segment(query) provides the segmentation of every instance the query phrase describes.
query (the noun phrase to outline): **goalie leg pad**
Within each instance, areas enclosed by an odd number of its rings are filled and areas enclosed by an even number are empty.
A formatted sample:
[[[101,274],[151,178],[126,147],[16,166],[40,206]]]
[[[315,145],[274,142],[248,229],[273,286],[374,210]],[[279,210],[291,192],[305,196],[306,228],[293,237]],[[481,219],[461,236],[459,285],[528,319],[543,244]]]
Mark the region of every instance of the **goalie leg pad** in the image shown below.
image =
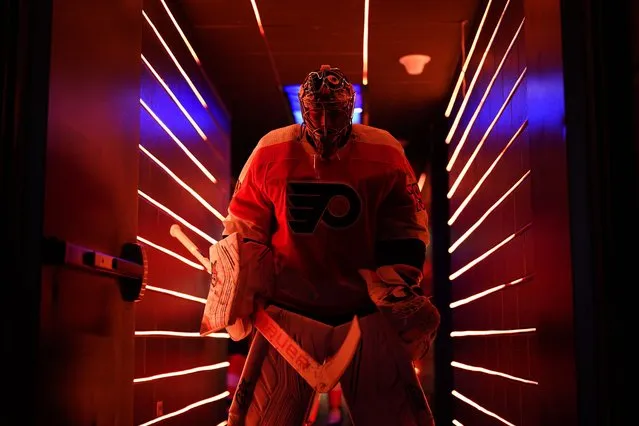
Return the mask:
[[[260,333],[256,333],[249,352],[239,385],[229,411],[228,426],[297,426],[302,425],[310,412],[315,391]],[[278,324],[306,351],[315,359],[324,359],[327,354],[327,344],[333,331],[331,327],[313,320],[279,308],[272,306],[266,310]]]
[[[440,321],[440,314],[428,297],[423,296],[418,284],[421,279],[421,273],[418,269],[405,265],[380,266],[376,271],[366,270],[359,270],[366,281],[370,297],[398,334],[404,346],[413,360],[421,359],[428,351],[435,337]]]
[[[251,324],[248,319],[254,311],[255,298],[259,296],[269,297],[273,290],[274,282],[274,275],[273,258],[271,250],[266,246],[252,241],[244,242],[237,233],[233,233],[210,247],[209,254],[211,265],[211,282],[201,323],[200,334],[205,335],[227,328],[233,340],[239,340],[247,336],[251,330]]]
[[[352,362],[346,370],[340,382],[353,425],[434,426],[433,416],[427,400],[407,352],[396,349],[401,343],[397,334],[382,313],[378,312],[359,319],[362,336],[360,347]],[[332,342],[333,350],[341,344],[350,325],[344,324],[336,328]]]

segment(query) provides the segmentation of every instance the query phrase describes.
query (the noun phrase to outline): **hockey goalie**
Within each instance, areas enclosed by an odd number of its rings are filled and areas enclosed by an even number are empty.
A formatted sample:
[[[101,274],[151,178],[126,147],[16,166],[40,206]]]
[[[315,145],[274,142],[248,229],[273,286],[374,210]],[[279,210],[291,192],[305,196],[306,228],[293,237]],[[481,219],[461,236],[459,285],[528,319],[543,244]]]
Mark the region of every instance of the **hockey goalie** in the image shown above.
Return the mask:
[[[240,174],[224,225],[224,238],[210,250],[213,285],[202,323],[202,334],[224,326],[234,340],[252,339],[247,359],[229,411],[228,425],[303,426],[317,391],[327,383],[312,384],[312,376],[299,373],[316,363],[316,371],[357,333],[358,339],[347,365],[330,371],[338,378],[352,423],[357,426],[429,426],[434,424],[430,408],[411,363],[428,351],[439,325],[439,313],[419,288],[429,239],[426,213],[413,172],[398,141],[382,129],[352,123],[355,95],[352,85],[340,69],[326,65],[308,74],[298,92],[304,122],[271,131],[259,141]]]

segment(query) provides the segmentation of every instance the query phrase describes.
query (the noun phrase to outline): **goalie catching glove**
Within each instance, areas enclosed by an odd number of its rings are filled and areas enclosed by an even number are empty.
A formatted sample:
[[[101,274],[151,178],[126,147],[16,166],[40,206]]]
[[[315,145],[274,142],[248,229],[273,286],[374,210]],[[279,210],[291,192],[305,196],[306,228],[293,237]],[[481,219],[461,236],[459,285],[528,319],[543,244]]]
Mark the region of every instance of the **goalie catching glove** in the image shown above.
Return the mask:
[[[390,265],[379,267],[376,271],[364,270],[359,271],[367,283],[368,292],[371,299],[397,332],[412,360],[421,359],[428,351],[435,337],[440,321],[440,315],[436,307],[431,303],[429,298],[424,296],[419,285],[422,278],[421,270],[408,265]]]

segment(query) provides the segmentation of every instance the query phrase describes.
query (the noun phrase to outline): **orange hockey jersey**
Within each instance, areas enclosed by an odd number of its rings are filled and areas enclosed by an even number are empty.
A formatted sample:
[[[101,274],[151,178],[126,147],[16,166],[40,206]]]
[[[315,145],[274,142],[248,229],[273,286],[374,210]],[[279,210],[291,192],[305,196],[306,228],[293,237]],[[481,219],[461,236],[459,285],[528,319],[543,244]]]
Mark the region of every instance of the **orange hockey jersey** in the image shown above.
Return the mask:
[[[428,244],[427,216],[415,176],[399,142],[387,132],[373,127],[355,124],[347,144],[329,161],[316,156],[312,146],[302,137],[301,126],[293,125],[274,130],[263,137],[255,148],[240,174],[224,225],[224,236],[237,231],[241,236],[268,244],[273,250],[278,283],[274,303],[314,316],[347,315],[370,304],[365,282],[358,273],[359,268],[375,268],[375,245],[377,241],[413,238]]]

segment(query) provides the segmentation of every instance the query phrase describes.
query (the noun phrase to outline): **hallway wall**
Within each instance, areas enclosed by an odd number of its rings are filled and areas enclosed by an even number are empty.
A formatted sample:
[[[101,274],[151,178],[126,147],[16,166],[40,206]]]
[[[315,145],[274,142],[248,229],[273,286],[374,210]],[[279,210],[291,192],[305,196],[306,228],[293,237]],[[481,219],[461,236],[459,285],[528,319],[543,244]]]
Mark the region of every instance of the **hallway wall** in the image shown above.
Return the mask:
[[[191,405],[203,403],[179,415],[173,424],[216,424],[225,419],[226,363],[226,333],[203,338],[199,336],[200,323],[207,294],[210,276],[196,259],[168,230],[177,223],[207,258],[208,248],[222,234],[221,220],[225,215],[230,193],[230,116],[198,64],[197,55],[187,38],[181,38],[189,22],[178,22],[170,8],[170,3],[160,0],[144,0],[142,16],[142,50],[139,118],[140,126],[138,240],[148,248],[149,286],[144,298],[136,307],[134,411],[134,425],[157,421]]]
[[[464,83],[450,115],[448,138],[448,197],[449,201],[451,313],[453,418],[461,424],[492,425],[498,423],[525,425],[576,424],[571,273],[565,147],[563,132],[563,103],[561,50],[543,50],[557,34],[559,23],[558,6],[552,2],[528,2],[524,0],[495,0],[484,2],[487,12],[482,26],[478,20],[468,42],[469,61]],[[477,32],[479,36],[475,48],[470,47]]]

